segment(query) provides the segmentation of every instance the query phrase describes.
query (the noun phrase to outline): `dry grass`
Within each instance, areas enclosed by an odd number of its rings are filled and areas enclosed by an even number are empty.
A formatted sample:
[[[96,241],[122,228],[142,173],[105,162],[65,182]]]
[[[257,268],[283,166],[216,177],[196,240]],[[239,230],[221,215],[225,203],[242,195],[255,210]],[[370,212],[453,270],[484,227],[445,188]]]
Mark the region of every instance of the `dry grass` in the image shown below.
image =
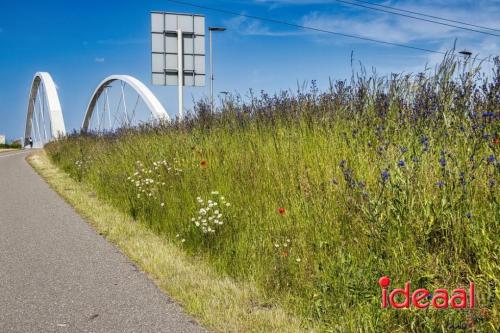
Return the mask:
[[[73,180],[65,173],[52,164],[45,152],[41,151],[28,156],[28,161],[39,174],[99,232],[103,234],[155,281],[158,286],[181,304],[187,312],[198,318],[204,327],[221,332],[292,332],[315,331],[311,328],[305,328],[297,318],[292,317],[281,308],[266,301],[252,285],[238,283],[228,278],[222,278],[216,274],[202,262],[187,256],[184,252],[164,238],[155,234],[146,227],[133,221],[129,217],[97,199],[94,193],[82,184]]]

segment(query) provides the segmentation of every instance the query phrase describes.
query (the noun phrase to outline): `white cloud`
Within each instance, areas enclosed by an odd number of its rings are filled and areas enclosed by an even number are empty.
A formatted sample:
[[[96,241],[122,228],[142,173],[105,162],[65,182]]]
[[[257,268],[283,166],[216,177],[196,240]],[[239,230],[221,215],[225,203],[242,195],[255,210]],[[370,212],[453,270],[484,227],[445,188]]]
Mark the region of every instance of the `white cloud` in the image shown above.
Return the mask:
[[[105,58],[101,57],[97,57],[93,60],[97,63],[103,63],[105,60]]]
[[[442,39],[469,38],[484,38],[488,35],[482,35],[451,27],[394,15],[354,8],[347,5],[340,14],[326,11],[309,13],[302,18],[302,24],[321,28],[386,40],[393,42],[400,42],[407,43],[415,41],[438,41]],[[466,21],[474,18],[473,22],[481,22],[482,25],[500,28],[497,18],[500,14],[500,6],[492,6],[481,1],[471,8],[448,3],[436,4],[436,1],[432,2],[421,1],[418,5],[402,2],[396,4],[386,3],[393,6],[413,11],[418,11],[459,21]]]
[[[266,6],[270,12],[275,13],[280,11],[272,11],[278,7],[300,6],[303,11],[303,15],[294,21],[282,14],[273,18],[305,26],[394,43],[419,47],[444,52],[452,49],[455,44],[457,52],[465,49],[470,51],[480,59],[490,56],[500,55],[500,44],[497,37],[456,28],[451,26],[441,25],[396,15],[346,5],[334,0],[254,0],[254,4]],[[470,23],[495,29],[500,29],[500,1],[496,0],[419,0],[415,1],[405,0],[401,1],[387,0],[380,4],[410,11],[423,13],[452,20]],[[370,42],[312,31],[289,28],[286,35],[308,35],[318,43],[330,45],[349,45],[355,43],[362,43],[368,46],[377,44]],[[284,32],[275,30],[279,25],[240,18],[235,18],[232,22],[240,33],[245,34],[280,35]],[[412,62],[416,67],[393,64],[387,60],[387,66],[393,68],[417,69],[418,63],[418,71],[422,70],[425,63],[431,68],[442,61],[443,55],[438,53],[423,53],[415,52]],[[498,31],[484,30],[491,33],[500,34]],[[461,25],[457,23],[443,22],[452,25]],[[482,67],[491,67],[488,62]],[[468,26],[477,31],[480,28]],[[280,9],[282,13],[286,12]]]
[[[282,36],[293,36],[297,35],[304,34],[304,32],[300,30],[283,30],[273,29],[260,21],[254,19],[250,19],[242,16],[238,16],[223,22],[228,27],[230,31],[235,31],[241,35],[254,36],[273,36],[277,37]]]
[[[358,10],[352,11],[352,7],[339,13],[325,12],[311,12],[302,17],[301,24],[307,26],[396,43],[418,46],[443,52],[452,49],[456,39],[456,50],[466,49],[481,58],[500,54],[500,45],[498,41],[498,37],[470,32],[452,27],[439,25],[394,15]],[[409,2],[400,2],[396,3],[389,1],[384,4],[408,10],[430,13],[435,16],[445,17],[453,20],[466,22],[471,21],[481,25],[493,28],[499,28],[500,6],[496,6],[489,2],[478,0],[471,5],[470,1],[458,1],[451,4],[447,1],[441,0],[421,1],[416,4]],[[355,39],[337,38],[319,33],[315,35],[317,41],[324,43],[354,43]],[[441,61],[443,54],[422,53],[421,58],[431,66]],[[271,0],[284,3],[297,4],[301,0]]]

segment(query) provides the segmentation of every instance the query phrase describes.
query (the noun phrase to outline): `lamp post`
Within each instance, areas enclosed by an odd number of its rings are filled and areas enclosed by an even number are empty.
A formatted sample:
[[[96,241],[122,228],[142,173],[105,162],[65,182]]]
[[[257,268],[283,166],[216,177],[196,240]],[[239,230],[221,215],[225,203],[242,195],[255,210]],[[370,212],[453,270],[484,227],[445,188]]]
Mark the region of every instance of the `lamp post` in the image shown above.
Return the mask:
[[[213,55],[212,32],[222,32],[226,30],[226,28],[222,27],[209,27],[208,29],[210,34],[209,38],[209,42],[210,46],[209,45],[210,51],[210,86],[211,106],[211,111],[213,114],[214,110],[214,98],[213,93],[214,95],[214,88],[213,84],[214,78],[213,59]]]

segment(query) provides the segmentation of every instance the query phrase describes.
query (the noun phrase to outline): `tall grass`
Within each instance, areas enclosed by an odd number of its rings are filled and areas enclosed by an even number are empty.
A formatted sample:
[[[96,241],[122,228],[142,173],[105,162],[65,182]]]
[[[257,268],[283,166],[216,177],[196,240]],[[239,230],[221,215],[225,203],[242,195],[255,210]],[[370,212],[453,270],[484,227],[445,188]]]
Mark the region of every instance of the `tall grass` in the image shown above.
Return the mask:
[[[322,325],[325,331],[494,331],[499,324],[498,305],[500,218],[500,109],[500,61],[496,58],[493,73],[485,76],[477,67],[448,56],[434,73],[402,74],[385,77],[354,75],[350,81],[332,82],[329,91],[319,92],[313,81],[310,91],[285,92],[272,96],[262,93],[245,100],[237,96],[227,99],[219,112],[211,115],[207,102],[199,101],[195,114],[182,122],[130,129],[107,135],[74,135],[45,146],[52,160],[78,180],[90,184],[99,196],[157,232],[177,241],[190,255],[204,257],[220,274],[255,283],[273,303],[277,301],[306,320]],[[413,290],[420,287],[453,289],[475,281],[478,301],[475,310],[381,310],[378,277],[389,275],[395,287],[411,280]]]

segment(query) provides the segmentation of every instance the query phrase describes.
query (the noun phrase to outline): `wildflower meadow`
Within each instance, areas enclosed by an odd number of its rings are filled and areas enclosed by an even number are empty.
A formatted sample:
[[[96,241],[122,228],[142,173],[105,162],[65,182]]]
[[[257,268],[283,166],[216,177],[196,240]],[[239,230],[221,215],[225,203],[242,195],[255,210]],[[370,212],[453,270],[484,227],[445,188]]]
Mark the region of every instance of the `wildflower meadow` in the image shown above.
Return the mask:
[[[499,328],[500,229],[500,60],[495,58],[491,71],[483,72],[481,63],[459,61],[449,54],[436,69],[414,74],[369,75],[362,71],[348,80],[331,82],[328,90],[320,92],[314,81],[307,90],[284,91],[275,95],[249,93],[247,97],[229,96],[217,112],[211,114],[209,102],[198,101],[195,112],[182,121],[152,126],[145,125],[112,133],[76,133],[46,146],[46,150],[53,161],[76,180],[90,186],[101,200],[109,203],[173,242],[189,254],[206,261],[223,277],[254,283],[265,296],[270,306],[277,303],[303,320],[320,326],[326,332],[454,332],[459,331],[492,332]],[[401,287],[410,280],[413,288],[446,288],[450,290],[474,282],[476,286],[476,308],[460,310],[411,309],[405,310],[381,309],[381,291],[377,281],[383,276],[390,276],[393,285]]]

